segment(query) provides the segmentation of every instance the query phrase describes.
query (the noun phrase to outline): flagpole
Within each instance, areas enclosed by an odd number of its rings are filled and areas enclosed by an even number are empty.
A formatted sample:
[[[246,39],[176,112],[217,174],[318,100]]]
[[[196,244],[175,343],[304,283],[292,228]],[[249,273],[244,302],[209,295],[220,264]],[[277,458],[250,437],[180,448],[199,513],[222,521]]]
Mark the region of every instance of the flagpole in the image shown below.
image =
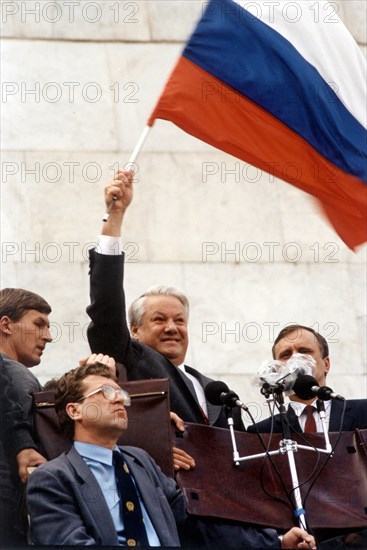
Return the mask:
[[[151,126],[147,125],[146,125],[143,130],[135,147],[132,153],[128,162],[125,167],[126,170],[131,170],[135,167],[133,166],[138,155],[144,144],[151,129]]]
[[[143,130],[137,142],[128,162],[124,167],[127,170],[133,171],[135,162],[144,144],[151,129],[152,126],[146,125]],[[113,197],[113,200],[109,206],[107,211],[103,217],[103,222],[107,222],[109,218],[109,215],[113,207],[114,202],[117,198]]]

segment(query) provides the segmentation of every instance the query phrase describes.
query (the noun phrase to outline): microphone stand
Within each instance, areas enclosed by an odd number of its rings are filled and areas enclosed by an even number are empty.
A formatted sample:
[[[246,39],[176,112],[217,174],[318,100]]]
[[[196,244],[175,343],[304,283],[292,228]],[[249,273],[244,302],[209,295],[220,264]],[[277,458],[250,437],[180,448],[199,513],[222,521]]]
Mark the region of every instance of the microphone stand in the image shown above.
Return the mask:
[[[322,425],[325,441],[325,445],[326,449],[330,454],[332,450],[332,449],[329,438],[325,410],[324,401],[320,399],[317,399],[316,403],[317,409],[318,410]]]
[[[226,416],[231,438],[233,451],[233,459],[235,463],[236,466],[239,466],[240,462],[239,463],[240,456],[237,447],[234,429],[234,425],[232,408],[226,406],[225,409]]]
[[[295,504],[294,514],[298,520],[300,528],[306,530],[306,526],[305,511],[302,504],[302,500],[294,454],[297,450],[297,445],[291,438],[290,427],[286,415],[286,408],[284,404],[284,398],[283,393],[278,394],[279,405],[280,403],[279,410],[281,419],[283,436],[284,439],[280,441],[279,453],[287,453],[288,462],[290,470]]]
[[[279,443],[279,449],[275,450],[243,457],[240,457],[237,448],[233,423],[233,419],[226,416],[231,434],[233,450],[233,460],[236,466],[239,466],[240,462],[261,458],[268,456],[287,454],[288,461],[292,482],[293,492],[295,504],[294,513],[299,523],[299,527],[305,530],[307,529],[306,524],[305,511],[302,504],[302,500],[294,454],[299,449],[329,454],[331,453],[331,447],[326,426],[325,410],[322,401],[321,412],[323,410],[323,428],[325,439],[325,449],[321,449],[309,446],[296,444],[298,443],[291,439],[290,427],[287,419],[286,410],[283,393],[284,387],[281,385],[271,386],[265,383],[261,391],[265,396],[268,402],[275,401],[279,402],[279,410],[281,419],[283,438]]]

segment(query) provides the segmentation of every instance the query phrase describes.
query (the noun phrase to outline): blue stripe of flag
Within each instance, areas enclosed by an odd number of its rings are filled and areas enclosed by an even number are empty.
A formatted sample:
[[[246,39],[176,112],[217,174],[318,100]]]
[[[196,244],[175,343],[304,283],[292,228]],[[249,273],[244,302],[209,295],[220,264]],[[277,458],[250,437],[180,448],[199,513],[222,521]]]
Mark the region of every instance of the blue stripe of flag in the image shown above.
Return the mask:
[[[206,71],[268,111],[301,136],[321,154],[341,169],[367,182],[367,132],[359,122],[347,109],[330,86],[324,80],[319,73],[292,45],[287,39],[231,0],[211,0],[202,18],[184,50],[183,55]],[[203,101],[207,91],[203,90]],[[311,33],[308,40],[312,40]]]

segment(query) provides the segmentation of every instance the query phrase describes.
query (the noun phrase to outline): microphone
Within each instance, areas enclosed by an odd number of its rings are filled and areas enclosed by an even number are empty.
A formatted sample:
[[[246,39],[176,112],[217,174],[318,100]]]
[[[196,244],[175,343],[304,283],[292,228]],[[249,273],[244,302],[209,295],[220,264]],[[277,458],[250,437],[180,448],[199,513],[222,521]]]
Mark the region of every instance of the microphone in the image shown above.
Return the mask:
[[[229,389],[225,383],[221,381],[212,381],[205,387],[204,391],[206,399],[213,405],[225,405],[229,408],[239,407],[247,411],[248,407],[244,403],[239,400],[239,396],[233,391]]]
[[[301,354],[297,353],[290,358],[286,363],[278,360],[264,361],[258,371],[258,375],[253,382],[261,387],[261,394],[266,395],[272,393],[282,393],[283,391],[289,394],[292,392],[294,383],[299,375],[312,375],[314,371],[316,363],[313,357],[307,354]]]
[[[293,386],[293,390],[297,396],[304,400],[308,400],[316,396],[323,401],[333,399],[338,400],[345,401],[345,398],[338,394],[334,393],[330,387],[325,386],[319,387],[317,380],[313,377],[309,375],[300,375],[296,380]]]

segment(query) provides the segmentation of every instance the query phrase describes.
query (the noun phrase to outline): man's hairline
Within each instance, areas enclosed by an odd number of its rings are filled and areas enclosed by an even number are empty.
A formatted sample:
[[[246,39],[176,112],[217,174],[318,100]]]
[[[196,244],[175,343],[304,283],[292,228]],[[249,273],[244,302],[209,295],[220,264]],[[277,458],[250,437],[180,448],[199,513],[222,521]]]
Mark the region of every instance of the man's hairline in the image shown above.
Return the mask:
[[[4,318],[4,317],[8,317],[12,323],[19,323],[23,318],[31,312],[35,311],[38,315],[45,316],[46,316],[49,321],[49,316],[51,312],[48,313],[32,308],[25,310],[23,314],[18,319],[10,317],[9,315],[4,315],[0,317],[0,320]]]
[[[140,296],[137,300],[142,298],[142,314],[140,318],[140,324],[134,323],[131,324],[139,327],[142,325],[144,316],[146,315],[146,310],[145,303],[147,299],[152,298],[158,297],[159,298],[173,298],[177,300],[181,305],[183,308],[185,313],[186,323],[188,324],[189,317],[187,309],[185,305],[176,295],[170,294],[162,294],[156,293],[158,294],[152,294],[144,295]]]
[[[320,354],[322,360],[324,360],[330,356],[329,353],[327,356],[323,357],[323,352],[321,346],[321,344],[313,331],[306,327],[301,327],[301,330],[305,330],[315,337],[316,343],[318,347]],[[291,335],[294,333],[298,332],[299,328],[298,330],[297,328],[287,334],[282,338],[274,345],[273,346],[273,359],[276,359],[275,349],[282,341],[287,339]]]
[[[89,377],[94,376],[99,376],[112,381],[116,382],[114,379],[112,374],[109,376],[103,376],[102,374],[98,374],[92,373],[94,374],[88,374],[87,376],[80,380],[80,387],[81,391],[83,386],[84,386],[84,383]],[[67,401],[69,402],[65,403],[65,412],[66,410],[67,405],[75,403],[74,401]]]

